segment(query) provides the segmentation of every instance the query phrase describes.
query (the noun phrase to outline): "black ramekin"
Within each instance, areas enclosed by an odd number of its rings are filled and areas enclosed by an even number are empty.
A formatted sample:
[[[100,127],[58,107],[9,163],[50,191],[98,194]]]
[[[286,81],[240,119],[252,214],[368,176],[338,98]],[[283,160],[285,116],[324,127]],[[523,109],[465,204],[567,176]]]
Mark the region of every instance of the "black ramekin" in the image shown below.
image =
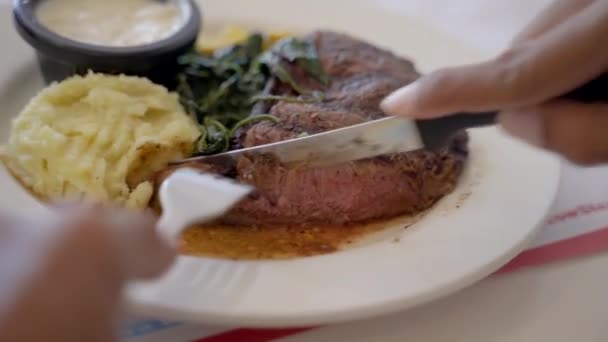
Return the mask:
[[[187,17],[182,28],[172,35],[162,40],[150,44],[126,47],[115,47],[95,45],[75,41],[62,36],[44,27],[38,20],[36,14],[36,6],[43,1],[54,1],[52,0],[14,0],[14,18],[15,26],[20,35],[36,50],[41,72],[45,81],[49,83],[56,81],[60,81],[77,74],[83,75],[90,71],[111,74],[122,74],[146,77],[155,82],[171,88],[175,85],[175,76],[179,69],[177,62],[178,56],[191,49],[195,43],[201,27],[201,13],[196,3],[192,0],[175,0]]]

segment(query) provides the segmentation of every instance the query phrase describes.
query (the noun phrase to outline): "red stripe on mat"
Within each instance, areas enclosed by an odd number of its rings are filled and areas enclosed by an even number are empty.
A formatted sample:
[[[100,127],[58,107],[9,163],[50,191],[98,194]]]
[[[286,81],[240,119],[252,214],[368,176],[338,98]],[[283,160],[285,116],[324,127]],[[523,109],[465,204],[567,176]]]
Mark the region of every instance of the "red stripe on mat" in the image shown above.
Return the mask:
[[[593,254],[604,251],[608,249],[608,226],[601,229],[568,239],[545,245],[523,252],[498,271],[496,274],[502,274],[514,271],[524,267],[534,266],[576,257]],[[265,330],[249,329],[238,329],[210,337],[195,341],[193,342],[268,342],[277,339],[297,334],[313,328],[303,328],[301,329]]]
[[[221,334],[195,341],[196,342],[241,342],[239,341],[248,342],[268,342],[277,339],[297,334],[312,329],[310,328],[301,328],[297,329],[268,330],[262,329],[239,329],[226,332]]]
[[[568,239],[559,241],[528,250],[522,253],[511,261],[497,272],[497,274],[507,273],[523,267],[534,266],[562,260],[577,257],[593,254],[604,251],[608,248],[608,226],[602,229]]]

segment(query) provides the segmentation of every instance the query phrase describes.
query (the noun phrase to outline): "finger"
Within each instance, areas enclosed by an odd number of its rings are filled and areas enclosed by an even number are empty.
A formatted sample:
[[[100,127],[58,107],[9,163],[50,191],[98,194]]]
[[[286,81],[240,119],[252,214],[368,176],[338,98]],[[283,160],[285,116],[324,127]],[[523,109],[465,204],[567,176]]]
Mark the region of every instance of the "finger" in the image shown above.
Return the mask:
[[[0,242],[4,240],[9,236],[14,234],[16,229],[16,225],[19,221],[17,218],[5,211],[0,211]]]
[[[117,252],[120,257],[126,277],[132,279],[152,278],[160,275],[173,263],[176,253],[175,248],[158,234],[156,227],[156,220],[155,216],[148,212],[133,212],[115,209],[106,209],[105,215],[108,226],[114,236],[114,240],[116,243]]]
[[[577,164],[590,165],[604,162],[608,162],[608,123],[608,104],[603,103],[589,104],[567,101],[555,101],[539,106],[502,113],[499,120],[506,131],[535,145],[557,152]]]
[[[422,118],[436,117],[451,113],[465,111],[473,112],[516,108],[538,104],[559,96],[582,85],[605,71],[608,66],[608,51],[605,47],[605,38],[608,34],[608,1],[598,1],[588,6],[563,24],[534,41],[519,45],[492,60],[478,64],[440,70],[422,78],[416,82],[395,92],[383,101],[382,107],[388,114]]]
[[[66,206],[63,210],[64,221],[62,225],[68,227],[67,231],[78,230],[96,238],[100,243],[104,243],[106,247],[112,250],[111,254],[119,271],[124,279],[137,279],[152,278],[160,275],[170,266],[175,257],[175,248],[165,241],[158,235],[155,227],[156,221],[155,216],[147,212],[135,212],[122,209],[105,207],[97,204],[82,204],[71,206]]]
[[[568,18],[579,12],[597,0],[556,0],[551,3],[534,18],[529,25],[524,28],[512,41],[512,45],[517,45],[527,41],[535,39],[562,23]]]
[[[34,230],[46,232],[46,237],[28,241],[30,260],[23,260],[22,266],[31,271],[29,280],[21,288],[20,302],[16,306],[16,323],[21,322],[23,317],[30,317],[36,324],[36,331],[26,331],[23,340],[36,340],[43,335],[55,340],[67,341],[76,340],[77,335],[87,341],[96,340],[113,332],[114,317],[120,301],[120,294],[125,281],[120,265],[116,260],[112,240],[105,226],[99,220],[100,209],[92,206],[65,208],[59,221],[38,222],[40,229]],[[27,231],[33,228],[32,224],[24,223],[20,228]],[[61,305],[67,302],[77,303],[77,306]]]
[[[80,202],[76,202],[71,200],[63,199],[54,199],[48,203],[51,208],[61,211],[71,212],[75,212],[80,208],[89,207],[93,205],[91,204],[87,204]]]

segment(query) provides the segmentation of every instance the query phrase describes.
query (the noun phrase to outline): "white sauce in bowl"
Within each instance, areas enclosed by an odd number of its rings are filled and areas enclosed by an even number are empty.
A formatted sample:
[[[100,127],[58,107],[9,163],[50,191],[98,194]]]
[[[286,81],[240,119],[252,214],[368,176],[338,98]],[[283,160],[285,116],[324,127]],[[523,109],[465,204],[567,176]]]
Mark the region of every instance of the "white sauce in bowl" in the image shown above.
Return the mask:
[[[115,47],[124,47],[144,45],[165,39],[177,32],[186,22],[184,11],[173,1],[147,0],[45,0],[37,7],[36,14],[39,22],[48,29],[64,37],[77,41],[90,44]]]

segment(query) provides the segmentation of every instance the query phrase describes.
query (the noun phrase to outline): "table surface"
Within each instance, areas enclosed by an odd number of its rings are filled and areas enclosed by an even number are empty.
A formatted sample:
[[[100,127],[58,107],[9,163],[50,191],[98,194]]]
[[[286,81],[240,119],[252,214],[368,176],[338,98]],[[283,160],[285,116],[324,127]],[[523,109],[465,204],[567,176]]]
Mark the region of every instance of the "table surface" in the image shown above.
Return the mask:
[[[520,271],[512,274],[495,276],[457,294],[431,304],[399,314],[370,320],[323,328],[280,340],[284,342],[327,342],[331,341],[370,342],[414,341],[437,342],[441,341],[532,342],[544,341],[567,342],[607,341],[608,337],[608,326],[605,321],[608,316],[608,253],[562,263]],[[501,50],[518,31],[538,13],[551,0],[376,0],[376,4],[412,15],[423,17],[466,43],[492,54]],[[568,200],[567,196],[584,196],[584,190],[574,182],[591,177],[600,181],[608,176],[608,168],[581,170],[565,165],[561,201]],[[593,187],[593,182],[584,185]]]

